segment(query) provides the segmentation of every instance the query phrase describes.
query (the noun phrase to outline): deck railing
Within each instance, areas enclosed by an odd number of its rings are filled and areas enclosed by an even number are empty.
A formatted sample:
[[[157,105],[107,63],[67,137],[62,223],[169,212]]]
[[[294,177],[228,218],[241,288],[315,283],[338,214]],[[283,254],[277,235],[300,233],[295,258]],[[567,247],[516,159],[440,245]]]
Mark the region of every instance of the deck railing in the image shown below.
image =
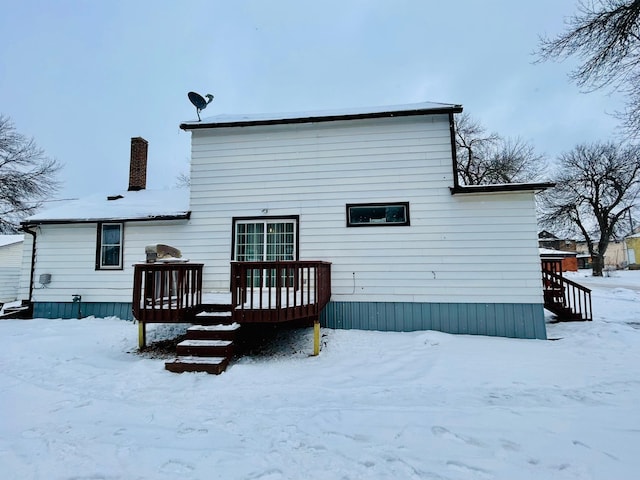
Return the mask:
[[[330,262],[314,261],[276,261],[272,262],[231,262],[231,293],[234,320],[240,322],[280,322],[303,319],[317,319],[325,305],[329,302],[331,294],[331,266]]]
[[[141,322],[171,323],[183,321],[193,314],[197,306],[202,303],[202,278],[203,264],[195,263],[142,263],[134,265],[133,297],[132,301],[134,318]]]
[[[545,265],[543,264],[542,276],[543,280],[545,308],[556,314],[560,320],[580,320],[591,321],[593,318],[591,296],[591,290],[588,288],[564,277],[561,270],[557,270],[554,268],[545,269]]]

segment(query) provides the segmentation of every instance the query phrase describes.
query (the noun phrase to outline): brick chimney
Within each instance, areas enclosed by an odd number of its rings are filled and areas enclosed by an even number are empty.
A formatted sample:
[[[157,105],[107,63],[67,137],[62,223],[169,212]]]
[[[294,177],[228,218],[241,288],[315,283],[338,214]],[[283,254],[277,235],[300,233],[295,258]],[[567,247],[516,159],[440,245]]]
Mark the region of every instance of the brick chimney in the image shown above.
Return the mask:
[[[129,180],[129,191],[145,190],[146,186],[147,157],[148,147],[148,142],[141,137],[131,137],[130,169]]]

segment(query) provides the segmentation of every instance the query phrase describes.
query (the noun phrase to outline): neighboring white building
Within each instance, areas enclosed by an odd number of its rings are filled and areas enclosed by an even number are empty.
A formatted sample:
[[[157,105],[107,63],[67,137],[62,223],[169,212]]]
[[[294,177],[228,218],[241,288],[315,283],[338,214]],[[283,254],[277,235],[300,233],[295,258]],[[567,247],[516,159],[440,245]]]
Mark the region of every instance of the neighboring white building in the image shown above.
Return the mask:
[[[24,235],[0,235],[0,304],[15,301],[18,294],[18,284],[20,279],[21,271],[23,245]]]
[[[190,205],[163,211],[164,220],[143,213],[125,218],[104,213],[93,217],[79,211],[70,218],[53,220],[47,211],[29,219],[25,226],[36,230],[36,265],[31,295],[37,316],[62,315],[61,304],[73,315],[72,294],[82,294],[82,302],[94,303],[105,309],[113,303],[125,308],[131,297],[131,263],[143,259],[145,243],[167,243],[180,249],[185,257],[204,264],[204,291],[229,291],[231,261],[282,260],[320,260],[332,262],[332,294],[321,320],[328,327],[388,330],[426,330],[532,338],[546,338],[534,195],[549,184],[518,184],[469,187],[458,185],[455,170],[454,130],[453,114],[463,111],[459,105],[428,103],[414,105],[331,112],[272,115],[220,116],[180,125],[192,134]],[[109,234],[100,229],[110,224],[124,225],[118,240],[123,256],[119,270],[97,268]],[[126,201],[131,192],[106,204],[110,208]],[[50,273],[51,283],[38,285],[39,274]],[[100,312],[85,304],[85,311]]]

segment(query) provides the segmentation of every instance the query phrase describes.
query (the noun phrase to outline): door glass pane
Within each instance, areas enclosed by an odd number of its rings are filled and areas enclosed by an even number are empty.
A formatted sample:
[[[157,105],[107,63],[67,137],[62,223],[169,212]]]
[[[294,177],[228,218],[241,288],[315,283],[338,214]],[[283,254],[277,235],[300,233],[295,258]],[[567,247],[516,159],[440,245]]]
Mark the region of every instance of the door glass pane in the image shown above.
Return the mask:
[[[268,261],[287,260],[294,260],[294,224],[290,222],[284,223],[269,223],[267,226],[267,253],[266,260]]]
[[[294,224],[290,222],[281,222],[277,223],[269,223],[267,226],[267,252],[266,261],[283,261],[294,260]],[[292,283],[291,275],[284,271],[281,271],[281,285],[288,286]],[[276,286],[276,272],[272,269],[266,276],[267,285]]]
[[[238,261],[264,261],[264,223],[238,223],[236,227],[237,232],[236,239],[236,252],[235,259]]]
[[[249,223],[236,223],[236,238],[235,261],[282,261],[295,259],[295,222],[289,221],[264,221]],[[262,286],[267,287],[276,285],[276,273],[274,269],[256,270],[250,272],[247,283],[257,287]],[[282,285],[289,285],[292,281],[288,273],[282,273]]]

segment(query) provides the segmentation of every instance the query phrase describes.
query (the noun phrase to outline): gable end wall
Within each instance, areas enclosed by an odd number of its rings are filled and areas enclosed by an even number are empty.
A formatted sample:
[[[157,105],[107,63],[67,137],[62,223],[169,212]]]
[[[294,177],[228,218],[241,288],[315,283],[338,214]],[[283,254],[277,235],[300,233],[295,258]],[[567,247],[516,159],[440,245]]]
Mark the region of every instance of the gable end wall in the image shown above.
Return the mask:
[[[228,289],[231,252],[231,223],[234,216],[300,216],[300,258],[332,261],[333,301],[542,303],[533,193],[525,192],[452,196],[448,188],[453,185],[450,133],[447,114],[429,116],[328,123],[193,131],[190,255],[205,264],[205,287],[215,290]],[[346,203],[406,202],[410,203],[411,225],[406,227],[347,228],[345,214]]]

